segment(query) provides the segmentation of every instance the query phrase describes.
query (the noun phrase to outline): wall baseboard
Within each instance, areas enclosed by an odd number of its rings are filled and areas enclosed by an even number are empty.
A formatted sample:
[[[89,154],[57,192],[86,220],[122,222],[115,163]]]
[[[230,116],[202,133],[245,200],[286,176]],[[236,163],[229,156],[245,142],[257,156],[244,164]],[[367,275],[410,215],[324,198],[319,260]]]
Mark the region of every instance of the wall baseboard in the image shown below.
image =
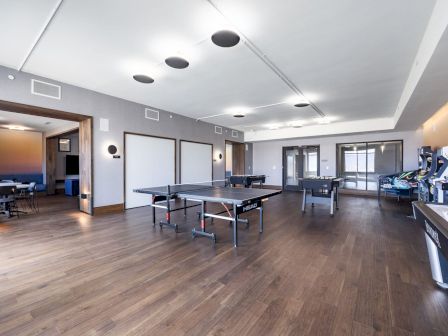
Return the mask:
[[[124,204],[122,203],[118,204],[115,204],[106,206],[96,207],[94,209],[94,215],[101,215],[115,213],[123,212],[124,210]]]
[[[263,188],[266,189],[281,190],[282,190],[282,186],[276,185],[271,185],[263,184]],[[257,188],[257,186],[255,183],[254,187]]]

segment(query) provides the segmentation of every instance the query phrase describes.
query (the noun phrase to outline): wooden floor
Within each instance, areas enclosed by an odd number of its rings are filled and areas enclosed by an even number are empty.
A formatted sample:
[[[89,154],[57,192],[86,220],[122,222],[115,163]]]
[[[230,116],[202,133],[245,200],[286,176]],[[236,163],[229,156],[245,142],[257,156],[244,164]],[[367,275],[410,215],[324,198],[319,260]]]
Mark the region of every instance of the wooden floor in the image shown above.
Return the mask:
[[[448,335],[448,294],[436,288],[432,282],[422,230],[407,216],[411,211],[409,205],[388,200],[380,210],[373,198],[342,197],[341,210],[331,219],[327,207],[319,206],[303,215],[298,212],[300,195],[294,193],[285,193],[269,200],[265,209],[265,233],[259,236],[257,232],[257,212],[253,211],[249,217],[253,223],[249,229],[240,229],[240,248],[232,248],[230,226],[219,221],[209,228],[219,235],[215,250],[207,238],[192,240],[189,231],[195,217],[191,208],[187,223],[179,211],[174,218],[185,231],[177,234],[168,229],[153,228],[149,208],[141,208],[119,214],[90,217],[72,210],[77,202],[60,197],[49,197],[41,202],[41,214],[7,220],[0,218],[0,335],[257,335]]]

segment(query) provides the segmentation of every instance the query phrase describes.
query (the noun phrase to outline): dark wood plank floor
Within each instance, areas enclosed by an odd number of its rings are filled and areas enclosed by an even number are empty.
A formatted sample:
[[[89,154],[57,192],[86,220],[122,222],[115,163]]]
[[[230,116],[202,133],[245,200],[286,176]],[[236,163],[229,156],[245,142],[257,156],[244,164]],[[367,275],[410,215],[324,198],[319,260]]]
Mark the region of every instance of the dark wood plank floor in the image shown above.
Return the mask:
[[[249,229],[240,231],[241,247],[232,249],[230,226],[218,220],[210,229],[218,233],[218,244],[214,250],[209,240],[202,238],[192,240],[189,231],[195,216],[190,215],[187,223],[179,211],[174,218],[185,230],[177,235],[171,230],[152,229],[149,208],[140,208],[121,214],[107,215],[93,218],[72,210],[76,202],[62,197],[50,197],[41,201],[41,214],[10,220],[0,219],[0,335],[300,335],[448,335],[448,295],[432,284],[422,230],[406,216],[411,210],[408,204],[389,201],[380,209],[374,199],[342,196],[341,209],[333,219],[328,216],[328,208],[320,206],[302,216],[299,212],[299,194],[285,193],[268,201],[265,212],[265,234],[257,234],[257,211],[248,215],[253,223]]]

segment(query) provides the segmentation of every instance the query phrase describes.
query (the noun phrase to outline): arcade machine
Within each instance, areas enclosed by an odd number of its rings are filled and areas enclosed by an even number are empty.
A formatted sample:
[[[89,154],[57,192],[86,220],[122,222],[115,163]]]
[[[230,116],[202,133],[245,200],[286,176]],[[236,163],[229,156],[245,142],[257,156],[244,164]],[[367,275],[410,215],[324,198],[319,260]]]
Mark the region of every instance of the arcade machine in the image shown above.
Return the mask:
[[[343,178],[329,177],[321,176],[323,177],[318,177],[300,178],[299,181],[302,185],[303,191],[302,212],[305,212],[306,204],[311,202],[313,207],[315,203],[322,204],[326,204],[330,205],[330,215],[333,216],[334,214],[334,206],[336,203],[336,208],[338,211],[338,191],[342,184],[344,180]]]
[[[432,150],[431,147],[426,146],[418,149],[418,153],[419,161],[419,168],[417,176],[418,186],[418,200],[426,202],[432,202],[431,191],[431,185],[429,182],[429,178],[433,176],[437,167],[436,163],[437,161],[437,153]]]
[[[448,147],[443,147],[437,151],[433,158],[433,162],[437,161],[437,164],[432,164],[432,175],[423,180],[423,190],[428,193],[421,195],[419,202],[413,202],[414,216],[416,220],[422,227],[425,232],[425,237],[431,268],[432,276],[437,285],[442,288],[448,289],[448,196]]]
[[[448,203],[448,146],[437,150],[437,159],[439,167],[436,173],[428,180],[431,185],[430,190],[434,203]]]

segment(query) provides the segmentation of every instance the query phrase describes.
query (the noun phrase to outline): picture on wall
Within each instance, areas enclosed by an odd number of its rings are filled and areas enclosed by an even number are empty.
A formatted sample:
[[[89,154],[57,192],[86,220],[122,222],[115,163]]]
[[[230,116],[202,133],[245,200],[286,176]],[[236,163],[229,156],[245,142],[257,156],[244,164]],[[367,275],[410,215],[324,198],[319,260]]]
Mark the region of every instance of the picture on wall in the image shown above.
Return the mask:
[[[71,140],[67,138],[59,138],[58,141],[58,148],[59,152],[70,152],[71,150]]]

